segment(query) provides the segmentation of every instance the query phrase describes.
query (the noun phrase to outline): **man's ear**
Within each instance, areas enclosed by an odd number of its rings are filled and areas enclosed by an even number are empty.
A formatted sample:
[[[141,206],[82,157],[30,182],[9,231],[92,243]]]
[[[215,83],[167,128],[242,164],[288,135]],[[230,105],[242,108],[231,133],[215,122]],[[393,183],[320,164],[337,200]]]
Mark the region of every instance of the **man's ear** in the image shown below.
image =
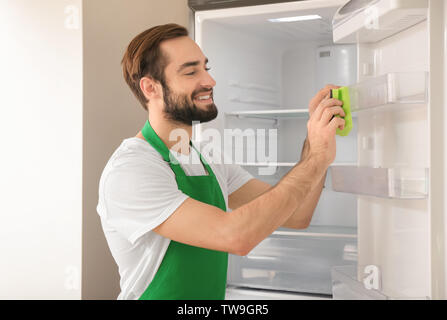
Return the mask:
[[[161,95],[160,89],[161,87],[158,81],[156,81],[153,79],[148,77],[145,77],[141,78],[139,83],[141,91],[142,91],[146,98],[146,99],[150,100],[161,97],[160,93]]]

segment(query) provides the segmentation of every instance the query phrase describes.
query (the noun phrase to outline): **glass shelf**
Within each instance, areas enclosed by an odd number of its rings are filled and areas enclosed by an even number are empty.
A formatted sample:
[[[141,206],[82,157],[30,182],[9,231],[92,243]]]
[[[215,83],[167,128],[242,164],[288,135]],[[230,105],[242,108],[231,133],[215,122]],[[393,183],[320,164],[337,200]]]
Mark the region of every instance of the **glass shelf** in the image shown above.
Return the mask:
[[[308,118],[309,114],[308,109],[285,109],[281,110],[277,109],[272,110],[264,110],[244,111],[232,112],[224,113],[228,116],[233,116],[241,118],[252,118],[271,119],[275,119],[280,120],[298,118]]]
[[[351,108],[352,112],[357,112],[378,107],[398,105],[400,106],[413,105],[426,105],[428,100],[428,81],[429,77],[427,72],[405,72],[403,73],[390,73],[377,77],[372,78],[351,86],[349,88],[351,103]]]
[[[280,290],[321,294],[331,294],[332,290],[331,275],[331,267],[339,265],[355,265],[357,261],[357,241],[355,228],[313,226],[306,230],[300,231],[289,229],[280,229],[264,240],[245,257],[230,255],[228,284],[231,285],[252,288]]]
[[[401,199],[424,199],[428,197],[428,185],[429,169],[425,168],[378,168],[351,166],[334,166],[330,167],[333,191],[362,195],[368,195],[382,198]]]
[[[298,230],[282,228],[272,233],[274,236],[283,237],[293,236],[306,237],[313,237],[336,238],[344,238],[357,239],[357,228],[353,227],[329,226],[312,225],[304,230]]]
[[[349,86],[351,105],[351,109],[354,113],[365,110],[381,107],[401,106],[406,107],[410,105],[426,105],[428,102],[428,90],[429,76],[428,72],[404,72],[400,73],[390,73],[368,79],[357,84]],[[308,108],[300,109],[278,109],[264,110],[238,111],[225,113],[226,116],[231,116],[241,118],[255,118],[280,120],[302,118],[309,118]],[[352,117],[356,118],[355,113]]]
[[[236,163],[236,165],[250,167],[293,167],[298,163],[286,162],[281,162],[275,163],[277,162],[265,163],[260,163],[262,162],[254,163],[250,163],[246,162],[248,163]]]
[[[298,162],[272,162],[268,163],[258,162],[251,162],[253,163],[247,162],[245,163],[241,162],[237,162],[236,165],[250,167],[292,167],[296,166]],[[336,166],[341,166],[354,165],[354,163],[335,163],[337,164],[333,164],[329,167]]]

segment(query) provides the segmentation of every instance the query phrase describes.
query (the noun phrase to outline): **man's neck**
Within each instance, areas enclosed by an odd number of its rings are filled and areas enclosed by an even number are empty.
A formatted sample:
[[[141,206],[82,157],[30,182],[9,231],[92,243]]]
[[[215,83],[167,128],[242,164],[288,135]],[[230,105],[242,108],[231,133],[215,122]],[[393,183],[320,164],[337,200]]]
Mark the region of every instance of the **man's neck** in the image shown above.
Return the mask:
[[[192,133],[192,126],[182,125],[177,123],[173,123],[170,121],[163,118],[155,117],[151,117],[149,114],[149,121],[151,126],[155,132],[167,147],[169,149],[175,146],[174,151],[184,154],[188,155],[190,151],[189,143],[191,139]],[[140,131],[136,136],[136,137],[146,140]]]

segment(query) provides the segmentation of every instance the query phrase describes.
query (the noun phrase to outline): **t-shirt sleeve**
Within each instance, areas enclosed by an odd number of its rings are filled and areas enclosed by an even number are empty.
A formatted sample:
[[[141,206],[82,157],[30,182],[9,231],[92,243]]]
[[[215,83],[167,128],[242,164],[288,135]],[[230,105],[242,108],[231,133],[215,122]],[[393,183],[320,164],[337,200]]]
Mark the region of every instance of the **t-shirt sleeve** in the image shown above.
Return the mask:
[[[189,197],[178,189],[174,174],[169,166],[163,159],[154,159],[138,159],[133,158],[125,160],[121,159],[119,163],[113,166],[105,177],[100,191],[105,214],[104,218],[108,224],[132,243],[136,242],[141,236],[155,228],[162,223]]]
[[[235,191],[237,190],[245,184],[254,177],[240,166],[235,164],[230,164],[232,165],[227,165],[227,171],[226,173],[227,177],[228,195],[230,195]]]

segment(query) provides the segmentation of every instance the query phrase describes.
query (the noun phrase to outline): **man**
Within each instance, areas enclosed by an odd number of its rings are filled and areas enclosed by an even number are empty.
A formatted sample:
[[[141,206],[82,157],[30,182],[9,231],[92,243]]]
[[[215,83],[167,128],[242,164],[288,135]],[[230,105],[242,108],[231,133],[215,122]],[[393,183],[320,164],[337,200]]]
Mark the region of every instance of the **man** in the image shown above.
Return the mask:
[[[121,291],[119,299],[224,299],[225,291],[228,253],[244,256],[279,227],[303,229],[308,226],[321,193],[327,168],[334,161],[336,152],[335,129],[344,127],[342,102],[330,98],[330,90],[336,86],[327,86],[312,99],[309,107],[308,136],[306,140],[301,161],[274,187],[255,179],[236,165],[213,164],[203,157],[197,162],[172,161],[183,157],[199,159],[199,154],[191,139],[193,121],[207,122],[217,118],[217,109],[213,99],[213,89],[217,82],[208,74],[207,59],[182,26],[168,24],[146,30],[131,41],[122,61],[124,77],[134,94],[148,113],[148,120],[143,128],[134,138],[126,139],[114,153],[105,168],[100,181],[98,211],[111,252],[119,267]],[[171,131],[183,129],[188,137],[179,142],[169,140]],[[170,150],[175,145],[180,148]]]

